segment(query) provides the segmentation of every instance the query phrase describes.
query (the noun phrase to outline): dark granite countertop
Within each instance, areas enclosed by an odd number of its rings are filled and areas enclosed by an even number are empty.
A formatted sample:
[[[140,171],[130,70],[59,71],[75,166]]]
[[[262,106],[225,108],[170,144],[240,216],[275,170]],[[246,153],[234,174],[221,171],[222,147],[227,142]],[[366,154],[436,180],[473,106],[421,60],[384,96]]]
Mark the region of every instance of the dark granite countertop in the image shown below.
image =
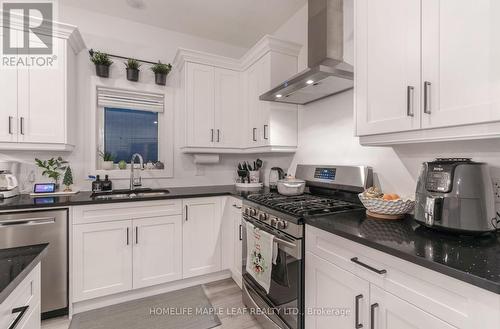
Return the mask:
[[[47,251],[48,244],[35,245],[4,249],[0,249],[0,304],[4,302],[5,300],[11,293],[35,267],[45,255]]]
[[[12,198],[4,199],[0,199],[0,211],[11,210],[20,210],[33,208],[58,207],[64,207],[80,205],[95,204],[100,204],[126,202],[147,201],[168,199],[187,198],[216,196],[227,195],[243,198],[247,195],[253,193],[257,193],[260,191],[241,191],[236,189],[234,185],[222,185],[218,186],[206,186],[184,187],[179,187],[165,188],[170,192],[166,195],[160,196],[117,199],[97,199],[92,197],[92,192],[88,191],[82,191],[76,194],[68,196],[41,196],[33,197],[28,194],[23,194]]]
[[[421,226],[409,217],[401,221],[393,221],[379,220],[368,218],[362,211],[348,215],[332,217],[325,216],[306,219],[306,224],[316,227],[337,235],[419,265],[498,294],[500,294],[500,234],[490,234],[475,237],[463,236],[440,232]]]

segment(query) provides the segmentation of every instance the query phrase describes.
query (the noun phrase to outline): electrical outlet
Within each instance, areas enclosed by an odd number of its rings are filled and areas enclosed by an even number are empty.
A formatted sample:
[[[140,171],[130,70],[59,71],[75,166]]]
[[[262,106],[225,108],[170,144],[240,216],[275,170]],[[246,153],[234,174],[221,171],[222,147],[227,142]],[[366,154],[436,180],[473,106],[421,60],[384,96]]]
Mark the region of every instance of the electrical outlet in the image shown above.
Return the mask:
[[[500,178],[493,178],[493,190],[495,197],[495,201],[496,203],[500,203]]]

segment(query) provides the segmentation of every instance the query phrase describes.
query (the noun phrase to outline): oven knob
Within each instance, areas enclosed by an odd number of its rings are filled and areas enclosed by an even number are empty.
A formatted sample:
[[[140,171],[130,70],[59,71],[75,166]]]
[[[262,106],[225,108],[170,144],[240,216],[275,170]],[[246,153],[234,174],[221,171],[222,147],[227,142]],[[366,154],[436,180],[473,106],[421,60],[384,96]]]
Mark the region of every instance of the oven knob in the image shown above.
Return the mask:
[[[287,226],[287,222],[282,220],[278,220],[277,223],[277,228],[280,229],[285,229]]]
[[[252,208],[251,207],[249,215],[252,216],[256,216],[257,214],[257,210]]]
[[[277,219],[275,218],[271,218],[270,223],[270,224],[272,227],[276,227],[277,223],[276,225]]]
[[[269,215],[265,213],[260,213],[259,216],[259,220],[263,221],[267,221],[269,219]]]

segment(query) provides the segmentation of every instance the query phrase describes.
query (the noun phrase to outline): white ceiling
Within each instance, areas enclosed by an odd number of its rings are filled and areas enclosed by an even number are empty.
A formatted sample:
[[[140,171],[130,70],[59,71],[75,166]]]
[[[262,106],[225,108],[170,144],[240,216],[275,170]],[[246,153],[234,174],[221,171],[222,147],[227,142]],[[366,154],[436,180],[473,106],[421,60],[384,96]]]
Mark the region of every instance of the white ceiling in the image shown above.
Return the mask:
[[[249,48],[264,35],[272,33],[308,1],[304,0],[84,0],[60,0],[61,4],[77,7],[142,23],[227,43],[232,45]]]

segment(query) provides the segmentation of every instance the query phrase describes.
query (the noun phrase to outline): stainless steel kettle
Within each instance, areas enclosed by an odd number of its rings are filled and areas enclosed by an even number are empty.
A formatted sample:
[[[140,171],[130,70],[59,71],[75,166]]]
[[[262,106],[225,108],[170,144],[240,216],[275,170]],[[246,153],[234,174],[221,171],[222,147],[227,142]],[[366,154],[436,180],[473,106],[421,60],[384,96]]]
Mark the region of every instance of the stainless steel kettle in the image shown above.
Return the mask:
[[[277,182],[280,180],[285,178],[285,173],[283,169],[279,167],[275,167],[271,168],[269,176],[269,188],[272,190],[277,190]]]

